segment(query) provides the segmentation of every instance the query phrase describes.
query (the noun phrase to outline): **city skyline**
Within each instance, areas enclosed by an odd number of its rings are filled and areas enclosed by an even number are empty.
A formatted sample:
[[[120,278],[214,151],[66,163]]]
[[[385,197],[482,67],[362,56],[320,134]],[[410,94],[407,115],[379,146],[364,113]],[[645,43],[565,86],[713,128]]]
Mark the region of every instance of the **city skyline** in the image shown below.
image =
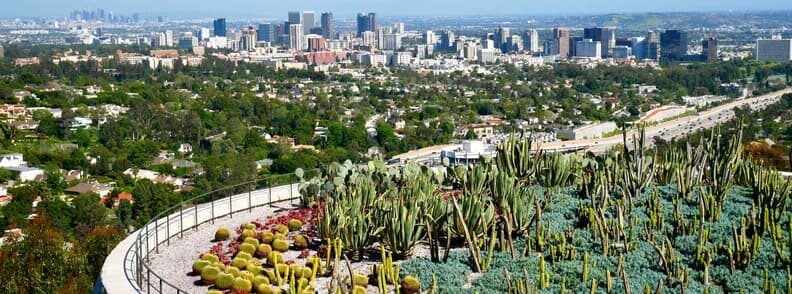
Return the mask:
[[[358,11],[381,11],[382,16],[453,16],[476,15],[583,15],[613,13],[684,12],[707,12],[711,11],[726,12],[767,11],[792,10],[792,2],[779,0],[737,1],[739,0],[689,2],[680,0],[656,1],[649,2],[626,0],[603,2],[593,6],[590,0],[573,0],[540,4],[527,2],[508,0],[497,0],[485,2],[467,0],[422,2],[414,0],[398,1],[346,0],[327,1],[307,0],[296,3],[257,3],[246,0],[227,0],[222,6],[214,7],[212,1],[206,0],[191,1],[187,3],[180,1],[164,3],[151,0],[133,1],[107,1],[87,0],[71,1],[36,0],[17,3],[0,11],[1,18],[29,17],[62,17],[75,9],[95,9],[100,8],[119,14],[124,14],[136,12],[149,16],[160,15],[178,18],[226,17],[283,17],[288,11],[303,10],[332,11],[342,18],[353,18]]]

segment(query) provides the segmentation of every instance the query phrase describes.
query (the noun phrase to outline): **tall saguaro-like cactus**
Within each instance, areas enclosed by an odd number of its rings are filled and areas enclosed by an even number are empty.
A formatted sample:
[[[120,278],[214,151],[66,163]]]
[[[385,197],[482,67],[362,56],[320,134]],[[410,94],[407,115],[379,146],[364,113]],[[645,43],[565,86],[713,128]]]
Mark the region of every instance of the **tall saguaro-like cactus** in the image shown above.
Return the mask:
[[[652,157],[646,155],[645,150],[645,129],[641,126],[638,136],[633,135],[632,143],[632,149],[628,148],[628,142],[626,130],[623,135],[624,151],[622,155],[625,167],[622,173],[622,177],[621,186],[623,194],[627,201],[627,213],[631,212],[633,206],[632,201],[640,196],[644,190],[649,184],[654,177],[655,167],[652,161]]]

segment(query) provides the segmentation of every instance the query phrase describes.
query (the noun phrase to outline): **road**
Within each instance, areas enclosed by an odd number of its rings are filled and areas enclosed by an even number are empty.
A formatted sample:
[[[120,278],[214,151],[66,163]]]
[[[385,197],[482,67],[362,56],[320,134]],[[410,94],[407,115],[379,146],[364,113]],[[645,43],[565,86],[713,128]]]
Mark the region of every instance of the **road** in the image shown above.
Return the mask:
[[[685,136],[702,129],[709,129],[726,122],[734,118],[734,108],[748,105],[752,110],[761,110],[779,101],[782,94],[792,93],[792,87],[779,91],[756,97],[741,99],[689,116],[682,117],[645,128],[648,145],[652,143],[652,138],[657,137],[668,140]],[[622,134],[604,138],[579,140],[559,141],[540,144],[533,146],[548,151],[583,150],[588,150],[594,152],[605,152],[612,146],[623,143]],[[636,131],[628,131],[628,138],[631,138]]]

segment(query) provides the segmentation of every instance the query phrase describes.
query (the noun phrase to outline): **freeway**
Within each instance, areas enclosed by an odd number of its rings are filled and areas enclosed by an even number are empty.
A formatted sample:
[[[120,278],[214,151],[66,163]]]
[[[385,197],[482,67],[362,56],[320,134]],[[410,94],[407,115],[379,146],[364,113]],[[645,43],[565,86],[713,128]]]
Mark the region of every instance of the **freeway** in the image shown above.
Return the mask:
[[[690,116],[686,116],[658,124],[646,127],[647,145],[652,143],[652,138],[657,137],[668,140],[685,136],[702,129],[709,129],[733,119],[735,114],[733,108],[748,106],[753,110],[761,110],[779,101],[782,95],[792,92],[792,87],[786,89],[751,98],[739,99]],[[594,152],[605,152],[611,147],[623,143],[622,134],[603,138],[561,141],[537,144],[533,147],[548,151],[569,151],[586,150]],[[629,130],[628,138],[632,137],[636,130]]]

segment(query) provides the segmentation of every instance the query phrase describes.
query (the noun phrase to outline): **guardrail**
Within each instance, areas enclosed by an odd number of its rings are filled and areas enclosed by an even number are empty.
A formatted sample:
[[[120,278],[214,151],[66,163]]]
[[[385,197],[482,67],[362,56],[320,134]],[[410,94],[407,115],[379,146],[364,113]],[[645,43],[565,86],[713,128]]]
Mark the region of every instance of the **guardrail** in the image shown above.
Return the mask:
[[[254,208],[286,202],[292,203],[299,198],[298,177],[294,174],[287,174],[267,177],[217,189],[183,201],[179,204],[164,211],[155,216],[146,224],[129,236],[135,239],[124,255],[123,262],[125,278],[135,290],[122,292],[169,293],[188,293],[165,279],[151,269],[148,265],[152,252],[159,253],[161,247],[167,247],[173,238],[181,238],[186,231],[195,230],[201,225],[225,217],[233,217],[233,214],[246,211],[251,213]],[[304,177],[308,178],[319,174],[319,169],[305,171]],[[114,286],[104,282],[105,292],[114,293],[110,287]]]

